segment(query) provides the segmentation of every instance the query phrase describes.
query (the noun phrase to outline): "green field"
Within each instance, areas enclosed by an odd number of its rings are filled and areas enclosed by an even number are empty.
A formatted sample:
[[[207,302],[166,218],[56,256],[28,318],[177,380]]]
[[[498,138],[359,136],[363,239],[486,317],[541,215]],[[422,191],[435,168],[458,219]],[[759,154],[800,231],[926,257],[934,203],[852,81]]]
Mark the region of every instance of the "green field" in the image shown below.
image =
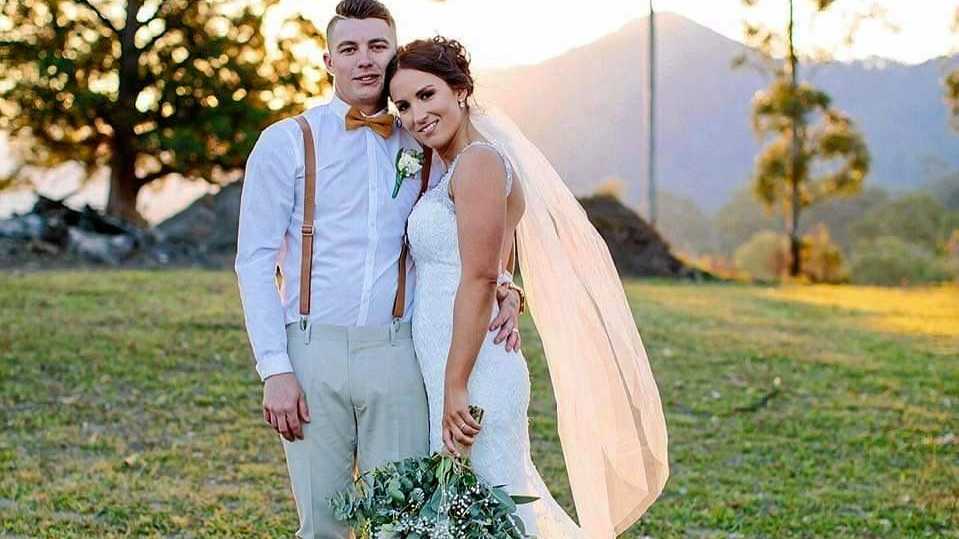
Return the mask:
[[[959,537],[959,287],[884,289],[853,287],[763,287],[723,284],[696,285],[640,280],[627,287],[659,384],[669,425],[672,474],[663,496],[625,537]],[[280,442],[261,418],[261,387],[253,368],[232,272],[161,271],[4,273],[0,285],[0,536],[59,537],[128,536],[216,537],[238,536],[291,537],[297,525]],[[557,496],[570,507],[545,363],[530,322],[525,320],[525,349],[534,377],[533,425],[535,458]]]

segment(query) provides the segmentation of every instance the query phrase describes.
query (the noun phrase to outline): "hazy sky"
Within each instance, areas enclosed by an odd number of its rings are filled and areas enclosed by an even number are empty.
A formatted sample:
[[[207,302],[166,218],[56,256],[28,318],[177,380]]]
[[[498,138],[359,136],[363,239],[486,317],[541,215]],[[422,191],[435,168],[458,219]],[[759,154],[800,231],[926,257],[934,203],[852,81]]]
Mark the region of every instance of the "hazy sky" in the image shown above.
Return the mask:
[[[440,3],[429,0],[385,0],[398,22],[400,42],[439,33],[459,39],[468,47],[478,68],[536,63],[615,31],[628,21],[648,14],[648,0],[596,0],[559,2],[555,0],[450,0]],[[957,0],[838,0],[828,15],[810,18],[812,0],[797,0],[799,23],[796,34],[804,49],[829,47],[841,59],[877,56],[913,63],[959,50],[959,36],[951,31],[957,6]],[[741,0],[656,0],[656,10],[679,13],[731,38],[741,40],[744,16],[784,27],[786,14],[783,0],[761,0],[759,6],[750,10],[743,7]],[[841,47],[849,13],[875,5],[887,10],[887,19],[899,27],[898,33],[874,22],[863,24],[853,49],[834,50]],[[300,9],[318,23],[324,26],[337,1],[333,0],[285,0],[284,9]]]
[[[429,0],[385,0],[398,20],[400,42],[440,33],[461,40],[471,52],[475,68],[481,69],[539,62],[577,46],[584,45],[621,28],[625,23],[648,14],[648,0],[448,0],[444,2]],[[828,48],[840,59],[876,56],[914,63],[959,50],[959,33],[951,32],[958,0],[838,0],[830,15],[810,19],[812,0],[796,0],[800,9],[797,36],[803,49]],[[747,10],[739,0],[655,0],[656,10],[678,13],[733,39],[741,40],[744,16],[781,27],[785,25],[784,0],[761,0],[758,8]],[[899,32],[893,32],[879,24],[867,24],[861,28],[858,40],[852,49],[844,49],[842,44],[848,13],[877,4],[887,11],[887,19],[899,26]],[[338,0],[284,0],[276,14],[301,10],[323,28]],[[0,216],[28,209],[33,200],[29,193],[7,194],[0,197]],[[75,203],[92,202],[101,205],[105,197],[105,182],[83,191]],[[202,193],[193,192],[200,184],[181,185],[175,183],[160,187],[186,200]],[[45,193],[59,197],[77,187],[76,182],[61,180],[47,186]],[[155,220],[169,213],[169,208],[144,207],[140,210]],[[0,132],[0,168],[8,161],[4,138]],[[62,171],[56,171],[53,176],[62,176]]]

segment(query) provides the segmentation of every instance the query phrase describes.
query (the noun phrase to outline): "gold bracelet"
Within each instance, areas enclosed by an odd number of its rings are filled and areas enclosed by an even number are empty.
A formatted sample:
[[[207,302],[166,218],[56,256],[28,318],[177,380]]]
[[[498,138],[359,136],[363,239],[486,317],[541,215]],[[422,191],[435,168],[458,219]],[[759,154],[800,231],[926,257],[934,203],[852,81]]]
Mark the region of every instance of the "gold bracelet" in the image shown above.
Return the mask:
[[[525,311],[526,302],[525,297],[525,293],[522,288],[516,285],[512,282],[507,282],[507,287],[512,290],[516,291],[520,299],[519,314],[523,314]]]

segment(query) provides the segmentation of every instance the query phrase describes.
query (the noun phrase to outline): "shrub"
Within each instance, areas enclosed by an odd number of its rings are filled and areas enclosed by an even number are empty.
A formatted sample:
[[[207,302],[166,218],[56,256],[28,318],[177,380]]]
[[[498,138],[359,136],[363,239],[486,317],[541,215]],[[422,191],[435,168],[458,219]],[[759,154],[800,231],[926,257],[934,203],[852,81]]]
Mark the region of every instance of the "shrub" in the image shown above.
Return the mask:
[[[748,273],[755,279],[762,281],[772,281],[784,276],[788,271],[790,256],[788,236],[780,233],[767,230],[754,234],[752,238],[736,250],[735,257],[736,267]],[[802,258],[801,269],[802,281],[813,282],[839,283],[848,279],[848,273],[845,267],[840,248],[832,240],[828,229],[824,224],[819,224],[808,234],[803,236],[800,254]]]
[[[953,230],[953,232],[948,242],[946,243],[944,256],[946,269],[955,281],[959,281],[959,229]]]
[[[848,279],[848,273],[845,267],[840,247],[832,241],[828,228],[820,222],[807,235],[803,236],[801,251],[802,262],[801,269],[803,275],[813,282],[828,283],[839,283]]]
[[[936,258],[932,252],[918,245],[908,243],[895,236],[882,236],[870,241],[860,241],[855,247],[852,258],[851,270],[853,282],[867,284],[900,285],[941,281],[949,277],[944,261]]]
[[[734,257],[735,263],[738,268],[749,273],[752,278],[764,281],[770,281],[778,279],[788,268],[789,256],[788,239],[782,234],[768,230],[764,230],[754,234],[748,241],[736,249]]]

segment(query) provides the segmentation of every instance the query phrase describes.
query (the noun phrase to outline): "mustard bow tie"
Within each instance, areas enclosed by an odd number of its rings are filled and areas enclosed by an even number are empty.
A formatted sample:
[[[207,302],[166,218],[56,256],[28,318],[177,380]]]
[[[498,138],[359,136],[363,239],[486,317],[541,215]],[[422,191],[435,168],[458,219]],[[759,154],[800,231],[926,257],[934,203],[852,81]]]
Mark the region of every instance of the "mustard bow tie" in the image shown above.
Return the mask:
[[[386,113],[370,117],[364,115],[360,110],[355,107],[351,107],[348,112],[345,119],[345,126],[348,131],[362,127],[368,127],[383,138],[386,139],[392,135],[395,125],[395,118],[391,113]]]

